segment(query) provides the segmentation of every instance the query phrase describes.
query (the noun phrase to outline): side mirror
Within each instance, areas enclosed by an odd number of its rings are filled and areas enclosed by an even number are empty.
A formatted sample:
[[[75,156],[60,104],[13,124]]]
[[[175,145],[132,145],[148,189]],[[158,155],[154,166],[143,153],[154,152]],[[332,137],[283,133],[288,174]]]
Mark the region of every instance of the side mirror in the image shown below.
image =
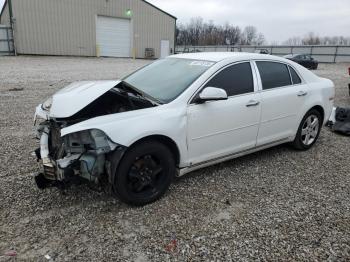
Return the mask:
[[[199,97],[197,100],[197,102],[201,102],[202,103],[208,101],[214,101],[223,100],[227,100],[228,98],[226,91],[224,89],[213,87],[206,87],[200,92]]]

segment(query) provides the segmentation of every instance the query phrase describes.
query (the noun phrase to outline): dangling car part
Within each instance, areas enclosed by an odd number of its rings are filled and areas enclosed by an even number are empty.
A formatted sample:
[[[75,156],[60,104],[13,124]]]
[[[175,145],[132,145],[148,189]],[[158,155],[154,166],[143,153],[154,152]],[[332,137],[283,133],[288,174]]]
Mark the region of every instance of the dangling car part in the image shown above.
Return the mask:
[[[329,121],[328,125],[331,129],[332,131],[343,135],[350,136],[350,108],[347,108],[338,107],[334,108]]]
[[[195,53],[177,55],[156,61],[121,80],[111,81],[81,82],[74,83],[61,90],[37,107],[34,120],[37,125],[37,136],[40,141],[40,148],[34,151],[43,168],[35,180],[40,188],[70,184],[79,179],[106,186],[124,202],[136,205],[143,205],[159,199],[167,190],[174,176],[180,176],[195,170],[283,143],[290,143],[299,150],[307,150],[316,143],[322,127],[332,112],[334,97],[334,85],[330,80],[319,77],[303,67],[289,60],[268,55],[241,53]]]

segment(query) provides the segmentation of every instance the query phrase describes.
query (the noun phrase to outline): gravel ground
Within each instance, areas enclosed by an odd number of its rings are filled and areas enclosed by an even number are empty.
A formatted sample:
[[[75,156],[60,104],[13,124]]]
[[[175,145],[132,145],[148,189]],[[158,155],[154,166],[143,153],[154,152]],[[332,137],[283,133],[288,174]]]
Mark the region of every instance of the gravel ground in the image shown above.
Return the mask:
[[[33,139],[32,120],[34,107],[55,91],[75,80],[100,79],[115,79],[149,62],[141,60],[20,56],[16,57],[0,57],[0,139],[1,143],[0,160],[1,169],[0,174],[0,261],[47,261],[44,255],[49,255],[52,261],[190,261],[270,260],[311,261],[319,260],[340,261],[350,261],[350,164],[349,157],[350,139],[331,133],[325,127],[316,146],[307,152],[297,152],[284,145],[195,172],[176,181],[164,198],[157,202],[142,208],[132,208],[108,195],[94,191],[86,186],[76,186],[63,193],[56,189],[41,191],[35,187],[32,176],[39,169],[30,153],[36,147],[37,141]],[[321,64],[317,74],[332,79],[336,85],[336,105],[350,105],[346,87],[349,80],[347,69],[350,64]],[[16,251],[16,256],[11,259],[9,251]]]

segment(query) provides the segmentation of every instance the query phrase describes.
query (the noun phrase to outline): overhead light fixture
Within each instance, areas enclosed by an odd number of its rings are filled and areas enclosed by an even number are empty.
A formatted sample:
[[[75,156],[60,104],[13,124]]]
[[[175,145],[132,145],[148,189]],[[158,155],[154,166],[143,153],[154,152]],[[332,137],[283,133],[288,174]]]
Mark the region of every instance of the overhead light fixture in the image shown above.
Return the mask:
[[[133,16],[132,15],[132,10],[131,9],[127,9],[125,12],[125,15],[129,17]]]

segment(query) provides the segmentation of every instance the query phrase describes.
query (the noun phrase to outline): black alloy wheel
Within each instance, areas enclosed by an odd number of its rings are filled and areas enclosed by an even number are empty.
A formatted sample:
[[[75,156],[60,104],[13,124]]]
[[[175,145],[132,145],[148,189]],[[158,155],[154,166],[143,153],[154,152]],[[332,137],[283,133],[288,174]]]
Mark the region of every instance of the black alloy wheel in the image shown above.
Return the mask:
[[[145,141],[129,149],[122,159],[115,175],[114,184],[114,191],[119,198],[124,202],[134,205],[144,205],[153,202],[161,197],[167,190],[170,185],[175,174],[175,164],[173,155],[169,149],[164,145],[156,141]]]

